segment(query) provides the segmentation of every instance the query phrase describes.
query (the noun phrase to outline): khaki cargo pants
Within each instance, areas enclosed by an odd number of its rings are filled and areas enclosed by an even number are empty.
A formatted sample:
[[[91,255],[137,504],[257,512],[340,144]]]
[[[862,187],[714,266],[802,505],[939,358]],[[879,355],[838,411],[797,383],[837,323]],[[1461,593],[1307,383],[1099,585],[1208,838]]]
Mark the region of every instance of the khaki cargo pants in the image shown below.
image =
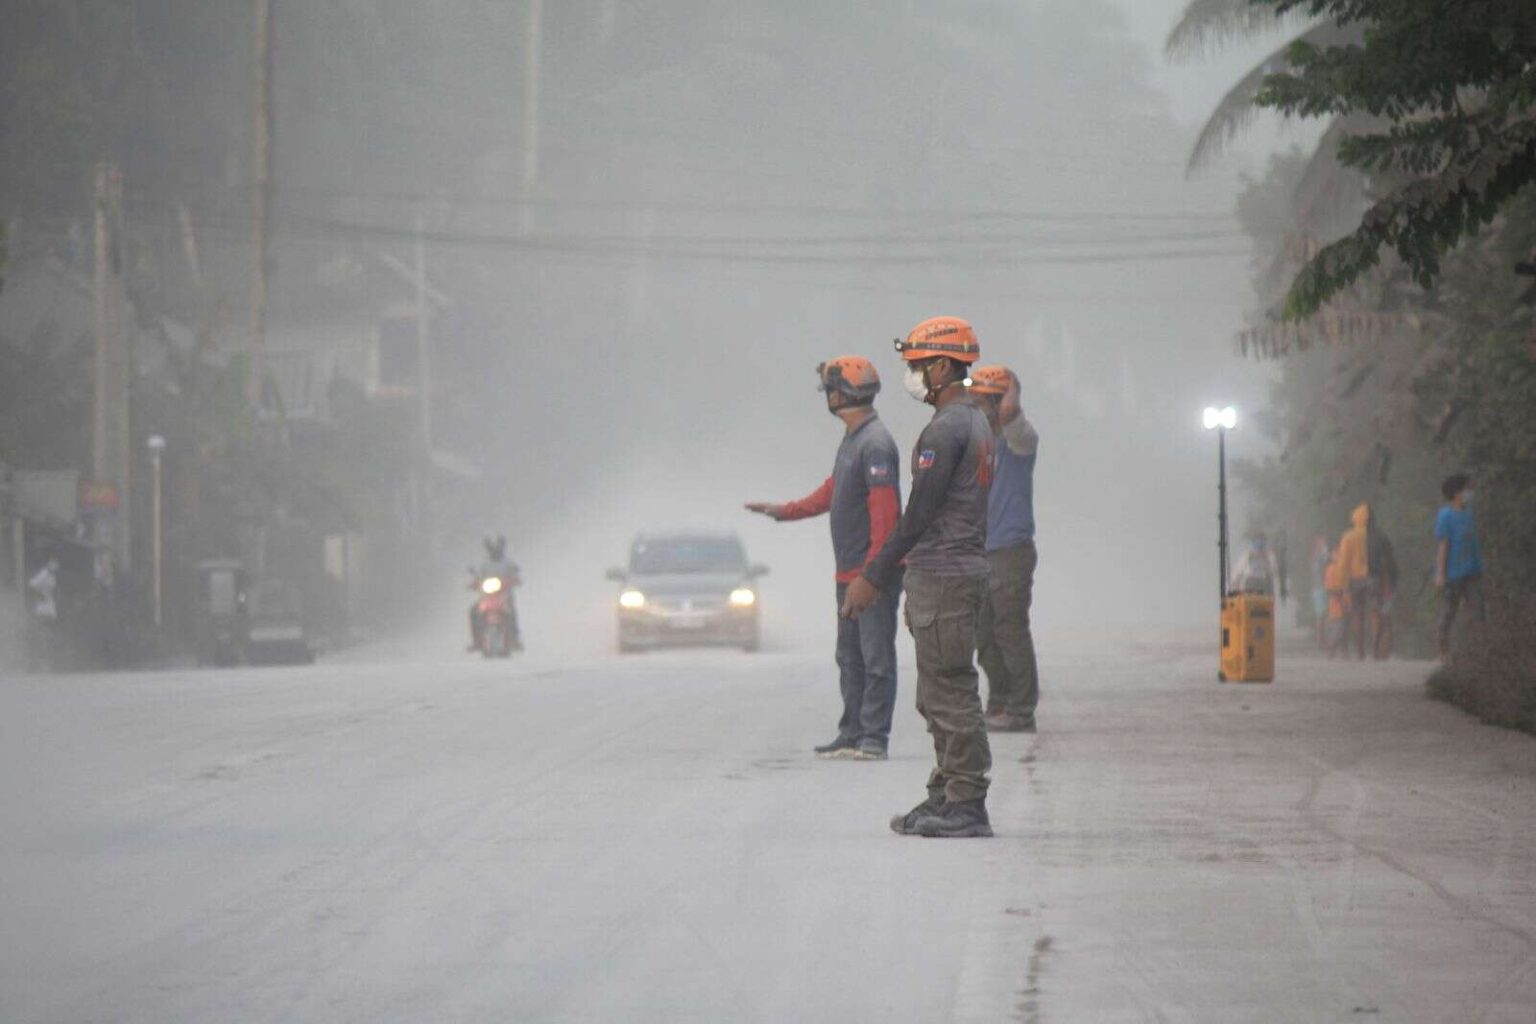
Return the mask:
[[[924,718],[934,742],[936,763],[928,782],[929,795],[957,802],[986,797],[991,758],[979,691],[979,676],[974,663],[978,622],[988,577],[980,575],[946,576],[908,568],[905,581],[907,623],[915,641],[917,660],[917,709]]]
[[[987,677],[988,691],[986,714],[1002,713],[1024,719],[1033,720],[1039,696],[1038,670],[1030,623],[1033,579],[1037,564],[1037,550],[1032,540],[988,553],[991,574],[978,628],[978,659]]]

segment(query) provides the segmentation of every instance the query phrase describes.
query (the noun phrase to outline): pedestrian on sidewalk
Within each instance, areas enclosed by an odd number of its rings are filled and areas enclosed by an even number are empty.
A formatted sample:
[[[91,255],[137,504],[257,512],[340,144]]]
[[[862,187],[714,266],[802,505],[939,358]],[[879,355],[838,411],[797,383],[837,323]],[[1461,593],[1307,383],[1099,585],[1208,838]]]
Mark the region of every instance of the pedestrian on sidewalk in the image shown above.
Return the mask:
[[[1443,660],[1448,656],[1451,633],[1463,601],[1470,601],[1476,605],[1479,621],[1486,621],[1486,610],[1481,582],[1483,569],[1478,531],[1471,507],[1473,492],[1471,480],[1466,474],[1458,473],[1444,479],[1441,490],[1446,502],[1437,515],[1434,531],[1436,541],[1435,584],[1441,595],[1441,610],[1438,639],[1439,657]]]
[[[1376,606],[1379,596],[1374,590],[1369,563],[1368,525],[1370,517],[1369,505],[1361,503],[1351,513],[1352,527],[1341,536],[1338,554],[1349,592],[1346,649],[1349,640],[1353,640],[1359,658],[1363,660],[1366,655],[1366,640],[1368,623],[1376,613]]]
[[[896,444],[872,406],[881,384],[875,367],[862,356],[841,356],[816,368],[828,411],[843,421],[844,435],[834,460],[833,472],[816,491],[799,500],[785,503],[752,502],[745,508],[783,522],[830,514],[837,606],[840,614],[849,585],[880,551],[900,520],[899,453]],[[836,653],[843,709],[834,740],[813,749],[818,757],[869,760],[886,760],[897,689],[896,640],[899,587],[891,587],[868,609],[853,619],[839,614]]]
[[[1398,584],[1398,566],[1393,545],[1381,525],[1379,512],[1373,510],[1367,524],[1367,558],[1373,598],[1370,648],[1376,661],[1390,657],[1393,641],[1393,627],[1392,616]]]
[[[1325,651],[1330,659],[1336,657],[1347,650],[1347,633],[1350,597],[1348,576],[1336,551],[1325,569],[1324,579],[1327,597],[1327,609],[1323,635]]]
[[[990,572],[978,625],[978,659],[987,679],[985,726],[991,732],[1035,732],[1039,692],[1038,669],[1030,622],[1034,573],[1038,564],[1033,503],[1033,480],[1039,441],[1037,430],[1022,413],[1018,375],[1003,366],[984,366],[973,371],[971,394],[975,395],[997,438],[994,473],[989,498],[986,549]]]
[[[905,386],[913,397],[934,406],[935,414],[918,439],[911,462],[912,487],[903,521],[882,550],[849,586],[841,614],[856,619],[901,583],[901,559],[907,559],[905,581],[907,622],[915,642],[918,672],[917,705],[934,740],[936,764],[929,776],[927,797],[910,811],[890,820],[897,833],[944,837],[991,836],[992,832],[985,804],[991,760],[974,660],[978,624],[989,570],[985,549],[989,490],[993,469],[994,439],[986,417],[969,393],[968,367],[980,357],[972,325],[957,317],[936,317],[920,324],[896,347],[906,364]]]
[[[1272,550],[1277,573],[1277,584],[1279,601],[1282,605],[1288,603],[1290,588],[1289,584],[1290,576],[1288,534],[1282,527],[1275,535],[1272,546]]]
[[[1274,597],[1279,573],[1275,557],[1268,545],[1264,531],[1254,530],[1247,535],[1247,546],[1231,572],[1228,587],[1229,593],[1240,594],[1253,594]]]
[[[1327,650],[1327,629],[1329,605],[1329,599],[1325,575],[1333,556],[1326,537],[1320,534],[1314,537],[1310,567],[1312,610],[1315,620],[1316,639],[1319,650]]]

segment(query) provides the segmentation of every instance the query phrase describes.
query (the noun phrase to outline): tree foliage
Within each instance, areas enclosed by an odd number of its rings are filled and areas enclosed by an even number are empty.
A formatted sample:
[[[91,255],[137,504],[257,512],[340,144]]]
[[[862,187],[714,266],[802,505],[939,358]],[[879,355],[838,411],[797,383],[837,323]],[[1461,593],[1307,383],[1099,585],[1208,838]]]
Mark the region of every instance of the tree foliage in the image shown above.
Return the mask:
[[[1384,247],[1395,252],[1417,284],[1427,287],[1440,277],[1444,255],[1490,222],[1536,175],[1536,5],[1527,0],[1491,0],[1454,4],[1425,0],[1254,0],[1282,17],[1303,14],[1360,31],[1359,41],[1333,45],[1300,39],[1286,50],[1287,68],[1267,76],[1254,101],[1260,106],[1302,117],[1371,117],[1382,127],[1340,140],[1338,161],[1369,176],[1377,194],[1354,230],[1321,250],[1301,268],[1284,300],[1283,315],[1287,320],[1308,317],[1379,264]]]

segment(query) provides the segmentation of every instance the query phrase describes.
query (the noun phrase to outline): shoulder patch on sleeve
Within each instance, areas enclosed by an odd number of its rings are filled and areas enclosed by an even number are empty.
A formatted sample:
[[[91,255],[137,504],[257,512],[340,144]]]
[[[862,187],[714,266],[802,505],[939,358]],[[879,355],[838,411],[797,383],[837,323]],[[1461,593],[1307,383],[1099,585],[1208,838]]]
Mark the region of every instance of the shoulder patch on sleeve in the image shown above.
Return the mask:
[[[870,481],[882,483],[889,481],[892,476],[892,467],[890,463],[883,461],[875,461],[868,464],[867,474]]]
[[[936,450],[929,449],[920,451],[917,460],[917,470],[923,470],[930,469],[934,465],[936,458]]]

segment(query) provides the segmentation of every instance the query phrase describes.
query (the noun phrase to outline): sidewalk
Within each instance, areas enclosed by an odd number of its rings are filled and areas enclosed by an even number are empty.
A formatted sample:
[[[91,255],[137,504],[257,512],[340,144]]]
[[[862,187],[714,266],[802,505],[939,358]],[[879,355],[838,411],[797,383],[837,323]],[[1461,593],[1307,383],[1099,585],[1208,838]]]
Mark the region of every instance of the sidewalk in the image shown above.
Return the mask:
[[[1536,1018],[1536,739],[1490,727],[1425,696],[1429,662],[1344,662],[1281,650],[1275,684],[1217,684],[1214,637],[1209,651],[1195,643],[1141,647],[1073,664],[1046,660],[1040,736],[995,741],[994,822],[1022,822],[1024,849],[1013,913],[1028,914],[1037,934],[1026,1019],[1070,1021],[1530,1021]]]

